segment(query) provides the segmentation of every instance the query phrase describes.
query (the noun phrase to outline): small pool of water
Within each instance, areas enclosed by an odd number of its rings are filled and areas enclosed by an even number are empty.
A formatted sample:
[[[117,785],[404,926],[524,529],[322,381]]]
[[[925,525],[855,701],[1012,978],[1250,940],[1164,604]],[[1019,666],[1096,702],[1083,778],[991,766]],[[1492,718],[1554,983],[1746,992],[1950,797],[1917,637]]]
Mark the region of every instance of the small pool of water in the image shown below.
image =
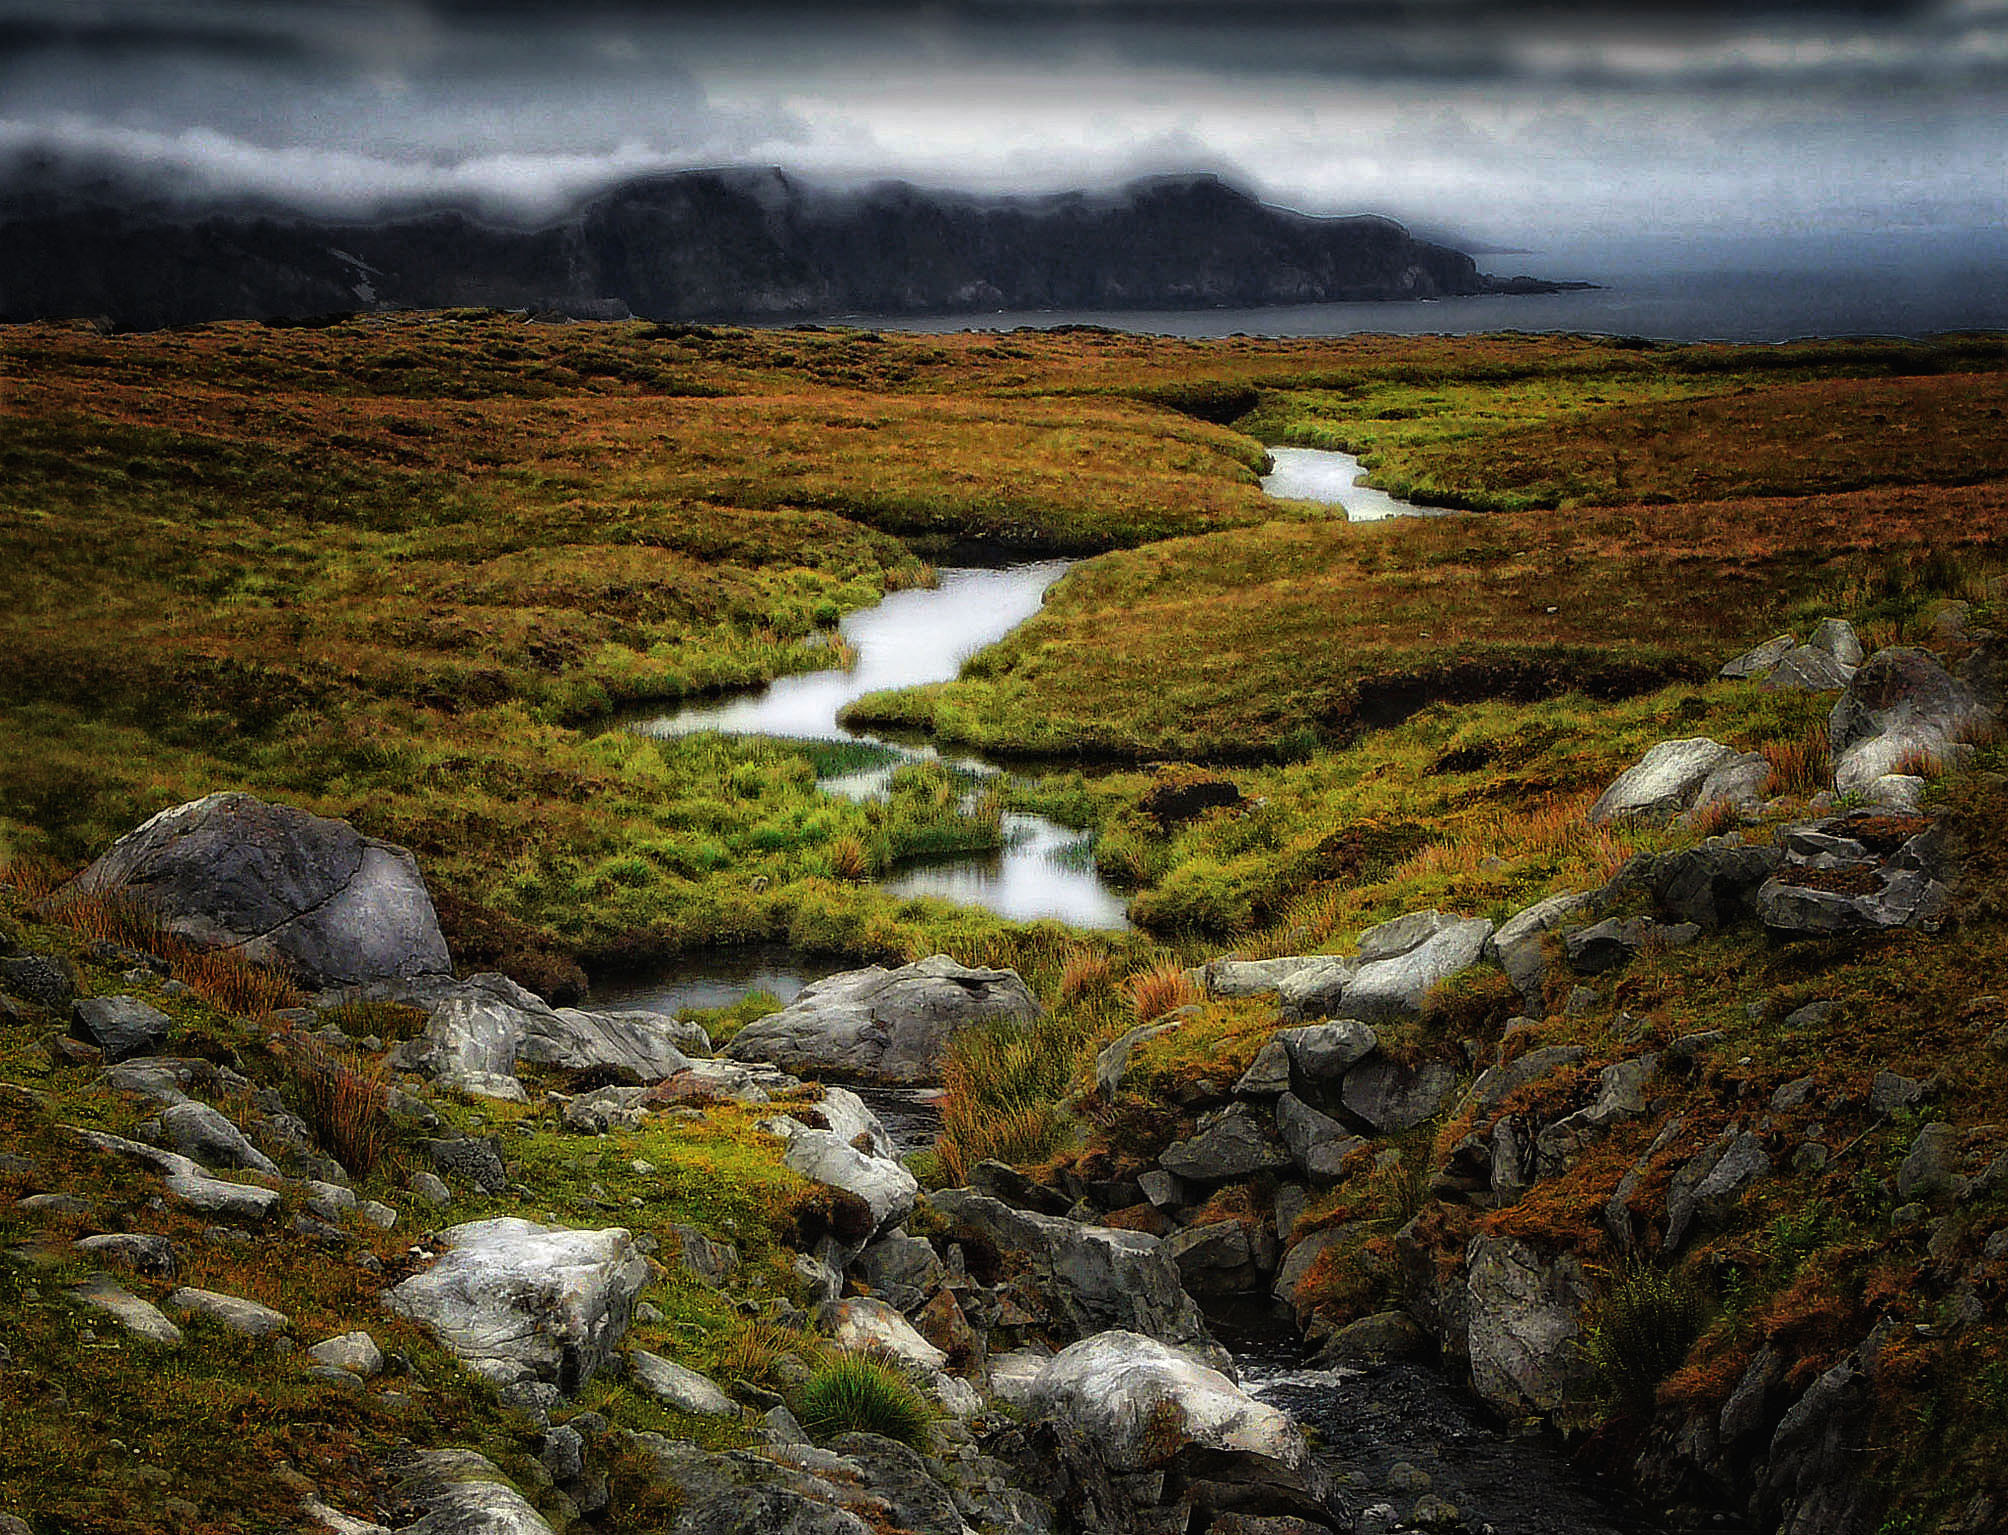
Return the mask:
[[[807,984],[855,964],[816,960],[783,944],[755,944],[716,948],[632,973],[618,973],[596,978],[588,1004],[595,1009],[612,1011],[628,1009],[677,1015],[694,1009],[712,1009],[733,1005],[752,992],[768,992],[784,1005],[793,1001]]]
[[[1260,481],[1263,489],[1274,498],[1316,501],[1342,507],[1349,521],[1371,521],[1400,516],[1447,516],[1445,510],[1419,506],[1357,483],[1364,472],[1355,456],[1332,450],[1278,447],[1269,450],[1274,469]]]

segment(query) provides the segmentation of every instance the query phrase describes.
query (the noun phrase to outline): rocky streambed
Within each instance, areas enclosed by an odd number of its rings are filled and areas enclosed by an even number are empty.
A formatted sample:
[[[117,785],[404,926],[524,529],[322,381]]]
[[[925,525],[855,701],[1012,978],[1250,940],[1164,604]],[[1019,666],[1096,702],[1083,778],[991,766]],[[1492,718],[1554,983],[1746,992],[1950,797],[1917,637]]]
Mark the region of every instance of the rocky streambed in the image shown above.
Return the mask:
[[[1630,1504],[1622,1489],[1604,1482],[1593,1466],[1572,1458],[1553,1435],[1532,1429],[1515,1432],[1431,1363],[1394,1358],[1353,1366],[1322,1366],[1288,1310],[1260,1288],[1240,1297],[1212,1297],[1200,1305],[1208,1329],[1232,1361],[1232,1376],[1251,1398],[1279,1409],[1307,1432],[1310,1453],[1342,1517],[1341,1528],[1364,1532],[1429,1529],[1494,1531],[1498,1535],[1645,1535],[1667,1528]],[[855,1090],[905,1152],[931,1145],[941,1126],[937,1094],[930,1088],[859,1085]]]

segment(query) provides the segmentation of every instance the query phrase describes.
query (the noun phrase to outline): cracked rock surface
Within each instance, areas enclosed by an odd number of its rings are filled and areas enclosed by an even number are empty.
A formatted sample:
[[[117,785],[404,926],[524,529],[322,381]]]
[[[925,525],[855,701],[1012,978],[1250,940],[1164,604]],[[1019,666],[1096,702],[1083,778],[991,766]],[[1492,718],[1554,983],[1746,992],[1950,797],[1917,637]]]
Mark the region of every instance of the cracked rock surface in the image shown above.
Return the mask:
[[[361,834],[348,824],[237,792],[211,795],[162,812],[122,838],[73,882],[82,890],[125,889],[157,908],[171,931],[193,941],[237,948],[258,961],[291,965],[311,985],[338,986],[450,973],[451,962],[429,893],[409,851]]]

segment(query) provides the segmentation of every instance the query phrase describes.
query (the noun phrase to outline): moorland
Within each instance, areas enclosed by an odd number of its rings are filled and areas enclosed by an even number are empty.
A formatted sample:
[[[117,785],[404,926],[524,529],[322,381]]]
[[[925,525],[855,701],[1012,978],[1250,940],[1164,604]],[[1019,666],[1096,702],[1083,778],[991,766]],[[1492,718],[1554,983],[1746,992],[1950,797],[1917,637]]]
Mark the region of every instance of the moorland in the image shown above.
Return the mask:
[[[1102,332],[918,335],[631,324],[547,325],[492,311],[442,311],[297,326],[222,324],[134,335],[63,324],[0,329],[0,531],[11,595],[0,617],[0,827],[10,923],[81,963],[87,989],[119,982],[40,895],[150,813],[236,788],[350,821],[417,854],[460,967],[500,969],[553,999],[581,995],[595,972],[757,939],[859,964],[939,953],[1018,969],[1051,1011],[1036,1030],[968,1032],[950,1054],[943,1143],[915,1165],[938,1184],[995,1157],[1052,1180],[1129,1175],[1219,1104],[1279,1024],[1273,1005],[1196,992],[1186,968],[1207,959],[1346,951],[1373,924],[1426,907],[1500,919],[1546,896],[1604,886],[1635,853],[1690,847],[1729,829],[1756,845],[1832,801],[1827,695],[1717,679],[1721,663],[1777,633],[1844,617],[1867,645],[1960,651],[2001,617],[2008,518],[2008,344],[1989,336],[1732,347],[1557,336],[1185,341]],[[1563,985],[1531,1011],[1502,974],[1464,976],[1380,1042],[1400,1060],[1453,1059],[1460,1072],[1554,1046],[1583,1052],[1515,1100],[1520,1114],[1560,1113],[1609,1066],[1705,1033],[1714,1053],[1586,1157],[1501,1209],[1471,1208],[1434,1181],[1472,1126],[1444,1116],[1390,1140],[1297,1215],[1296,1238],[1343,1226],[1301,1299],[1328,1327],[1403,1304],[1477,1232],[1575,1254],[1606,1299],[1642,1294],[1598,1222],[1626,1168],[1660,1198],[1683,1155],[1791,1081],[1819,1084],[1765,1133],[1841,1146],[1830,1164],[1792,1164],[1656,1273],[1679,1280],[1677,1346],[1655,1368],[1560,1415],[1604,1459],[1651,1467],[1666,1434],[1718,1410],[1766,1350],[1786,1360],[1776,1390],[1802,1391],[1870,1335],[1886,1341],[1854,1467],[1895,1531],[1945,1529],[2003,1489],[1994,1452],[2008,1411],[2008,1326],[2000,1310],[2008,1188],[1988,1184],[1926,1223],[1893,1188],[1926,1122],[1951,1124],[1976,1166],[2002,1149],[2002,755],[1986,742],[1964,760],[1915,764],[1963,874],[1944,929],[1782,943],[1750,922],[1643,953],[1577,1008]],[[712,737],[652,740],[619,729],[621,713],[843,661],[839,619],[971,552],[1082,556],[1035,618],[942,685],[862,700],[849,718],[979,747],[1019,766],[1002,799],[1091,831],[1097,868],[1132,892],[1130,932],[1081,933],[888,894],[872,880],[906,853],[994,840],[998,804],[971,806],[945,770],[915,767],[883,804],[820,795],[852,748]],[[806,1197],[762,1152],[751,1114],[654,1127],[585,1144],[525,1134],[522,1185],[575,1219],[646,1195],[649,1221],[690,1221],[766,1255]],[[376,1446],[413,1425],[365,1402],[288,1439],[296,1381],[269,1358],[214,1339],[173,1388],[94,1354],[72,1395],[158,1461],[198,1464],[218,1529],[275,1474],[220,1461],[172,1411],[185,1391],[362,1497]],[[1658,740],[1706,736],[1772,763],[1766,806],[1744,820],[1592,825],[1590,802]],[[0,1073],[35,1090],[0,1098],[0,1143],[25,1155],[63,1118],[124,1130],[138,1117],[38,1045],[32,1017],[0,1032]],[[1319,505],[1270,501],[1257,479],[1274,445],[1342,447],[1393,492],[1469,515],[1350,525]],[[750,1376],[782,1347],[709,1289],[677,1282],[652,1343]],[[289,1269],[217,1250],[201,1274],[332,1323],[362,1306],[353,1267]],[[238,976],[175,1008],[187,1035],[264,1061],[271,995]],[[78,1466],[54,1416],[0,1450],[0,1492],[23,1507]],[[520,1460],[492,1396],[469,1384],[439,1401],[440,1428]],[[1141,1044],[1119,1093],[1084,1092],[1102,1045],[1187,1005],[1180,1030]],[[79,1494],[48,1528],[170,1527],[173,1509],[125,1527]],[[701,1432],[606,1385],[592,1401],[612,1418]],[[1274,1188],[1220,1191],[1208,1218],[1266,1221]],[[1166,817],[1166,790],[1226,783],[1228,808]],[[1929,1106],[1874,1107],[1882,1072],[1931,1081]],[[55,1371],[64,1336],[39,1320],[9,1344]],[[416,1217],[392,1153],[370,1190]],[[390,1038],[422,1021],[380,1009],[347,1031]],[[607,1519],[640,1529],[659,1513],[638,1490]],[[667,1194],[623,1168],[688,1166]],[[118,1192],[122,1174],[80,1160],[77,1181]]]

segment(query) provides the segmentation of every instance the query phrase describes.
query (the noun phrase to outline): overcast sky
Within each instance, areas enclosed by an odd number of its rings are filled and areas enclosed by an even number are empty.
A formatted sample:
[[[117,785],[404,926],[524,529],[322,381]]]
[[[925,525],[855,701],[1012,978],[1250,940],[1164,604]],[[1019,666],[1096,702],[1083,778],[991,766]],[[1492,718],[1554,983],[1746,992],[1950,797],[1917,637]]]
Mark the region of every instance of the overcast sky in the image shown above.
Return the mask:
[[[401,199],[472,201],[524,217],[546,216],[582,191],[634,172],[689,165],[774,164],[824,178],[895,177],[980,190],[1049,190],[1174,169],[1218,169],[1282,203],[1318,212],[1376,211],[1480,241],[1552,249],[1652,232],[1696,239],[1757,234],[1948,239],[2008,222],[2008,0],[1908,4],[1522,5],[1490,0],[994,0],[984,3],[677,6],[521,0],[0,0],[0,159],[19,167],[43,152],[131,165],[162,190],[247,191],[343,212]]]

